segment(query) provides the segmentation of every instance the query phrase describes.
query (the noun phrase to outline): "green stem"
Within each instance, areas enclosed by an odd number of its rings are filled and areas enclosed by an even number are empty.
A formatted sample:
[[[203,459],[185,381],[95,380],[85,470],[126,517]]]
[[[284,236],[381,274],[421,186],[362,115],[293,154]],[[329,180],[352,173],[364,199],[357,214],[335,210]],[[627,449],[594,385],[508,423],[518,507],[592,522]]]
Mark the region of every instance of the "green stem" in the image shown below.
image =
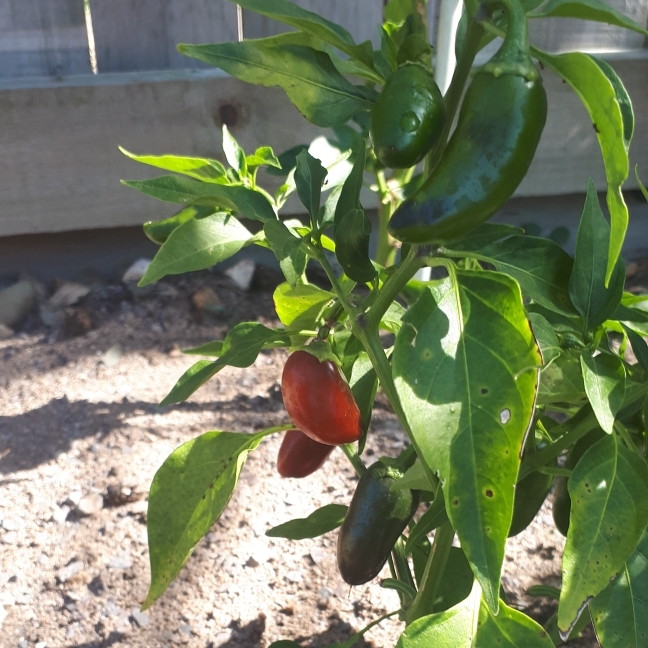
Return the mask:
[[[548,475],[560,476],[569,477],[573,471],[569,469],[553,467],[549,467],[545,466],[546,467],[539,468],[537,472]]]
[[[455,532],[450,524],[445,524],[437,529],[419,589],[416,597],[406,613],[406,624],[409,625],[417,619],[432,613],[438,590],[450,552]]]
[[[389,200],[381,204],[378,213],[378,235],[377,248],[375,257],[375,261],[379,264],[385,267],[393,264],[393,260],[395,249],[389,242],[388,226],[393,210],[392,202]]]
[[[445,148],[463,93],[464,87],[469,76],[475,57],[479,50],[481,38],[484,31],[482,26],[473,19],[469,19],[465,42],[450,84],[444,98],[446,109],[446,123],[438,142],[427,155],[424,161],[424,177],[429,176],[439,160]]]
[[[347,457],[355,470],[358,476],[362,477],[366,470],[366,468],[359,455],[357,451],[357,447],[353,443],[349,443],[340,446],[340,447]]]
[[[643,454],[637,447],[633,441],[625,425],[618,421],[614,423],[615,430],[619,433],[629,450],[635,453],[643,459]]]
[[[392,551],[392,555],[393,557],[398,579],[415,589],[415,584],[410,570],[404,543],[401,537],[396,542]]]

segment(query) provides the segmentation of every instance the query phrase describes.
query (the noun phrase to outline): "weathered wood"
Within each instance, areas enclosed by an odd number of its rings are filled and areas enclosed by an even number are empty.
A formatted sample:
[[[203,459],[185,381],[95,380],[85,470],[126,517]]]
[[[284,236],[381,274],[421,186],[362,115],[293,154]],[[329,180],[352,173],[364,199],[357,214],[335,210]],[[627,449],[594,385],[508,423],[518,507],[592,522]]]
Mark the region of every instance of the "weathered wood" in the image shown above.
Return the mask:
[[[102,72],[120,72],[140,70],[162,70],[172,68],[198,68],[205,67],[203,63],[180,55],[175,48],[179,42],[216,42],[237,39],[236,5],[221,0],[90,0],[98,70]]]
[[[47,76],[59,77],[74,74],[83,74],[91,72],[83,4],[83,0],[0,0],[0,78]]]
[[[296,4],[325,18],[341,25],[350,32],[357,44],[369,39],[375,47],[379,46],[380,40],[377,27],[382,21],[383,0],[294,0]],[[243,11],[244,38],[259,38],[273,35],[291,30],[288,26],[249,11]]]
[[[117,144],[137,153],[165,153],[209,155],[223,159],[221,148],[221,127],[224,120],[247,150],[270,143],[278,153],[298,143],[308,142],[323,131],[307,123],[292,107],[281,90],[260,88],[242,83],[216,70],[113,74],[70,78],[58,84],[52,81],[13,80],[0,83],[0,112],[3,116],[3,127],[0,131],[0,237],[13,234],[113,227],[136,224],[173,214],[175,207],[143,196],[119,184],[119,179],[150,177],[163,173],[134,163],[118,153]],[[598,144],[588,116],[577,97],[555,75],[545,74],[550,109],[548,123],[530,172],[520,187],[517,196],[559,195],[583,192],[591,175],[600,191],[605,189],[605,178]],[[648,51],[634,60],[610,60],[624,82],[635,104],[636,128],[631,150],[632,169],[637,162],[645,177],[648,166]],[[293,200],[288,211],[296,213],[304,210]],[[632,173],[626,187],[637,186]]]

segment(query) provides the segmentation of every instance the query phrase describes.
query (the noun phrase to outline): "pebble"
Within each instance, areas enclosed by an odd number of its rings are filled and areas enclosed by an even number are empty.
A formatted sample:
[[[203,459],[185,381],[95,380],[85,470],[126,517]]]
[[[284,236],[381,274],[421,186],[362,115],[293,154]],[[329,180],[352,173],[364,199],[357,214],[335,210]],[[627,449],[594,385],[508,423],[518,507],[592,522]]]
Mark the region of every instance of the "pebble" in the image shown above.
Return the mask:
[[[197,310],[211,312],[217,314],[223,312],[224,308],[218,296],[211,287],[205,286],[194,293],[191,298],[192,303]]]
[[[117,605],[113,599],[108,599],[104,607],[103,612],[104,616],[119,616],[127,614],[122,608]]]
[[[102,494],[96,493],[91,493],[81,498],[76,510],[79,514],[86,516],[91,516],[99,512],[103,507],[104,502]]]
[[[14,532],[8,532],[0,537],[0,541],[4,544],[11,545],[16,544],[18,537],[17,532],[13,531]]]
[[[23,639],[17,644],[17,648],[28,648],[29,646],[29,644],[27,640]]]
[[[303,582],[303,573],[298,570],[290,570],[285,574],[284,579],[289,582],[294,584]]]
[[[71,282],[64,282],[48,300],[48,304],[55,308],[64,308],[73,305],[90,293],[90,288],[82,284]]]
[[[191,625],[187,624],[182,624],[178,629],[179,632],[186,635],[191,635],[192,633],[192,629]]]
[[[2,528],[6,531],[10,532],[12,531],[16,531],[18,528],[18,526],[13,520],[5,518],[2,522]]]
[[[151,263],[151,259],[141,258],[132,263],[131,265],[122,276],[122,281],[125,283],[138,283],[143,278]]]
[[[123,350],[121,345],[117,343],[110,348],[101,358],[100,361],[105,367],[110,368],[116,366],[119,362],[123,355]]]
[[[10,607],[15,605],[16,601],[12,594],[8,591],[0,592],[0,605]]]
[[[0,291],[0,323],[10,327],[19,322],[30,310],[34,300],[36,293],[35,289],[31,281],[23,280],[5,289]]]
[[[43,641],[35,644],[34,648],[47,648],[48,645],[47,642]]]
[[[132,561],[126,557],[122,557],[116,556],[110,562],[108,566],[111,568],[116,569],[126,570],[132,568]]]
[[[58,570],[56,575],[57,579],[60,583],[64,583],[72,578],[76,575],[83,571],[84,567],[84,563],[81,561],[73,561],[64,567]]]
[[[323,562],[326,557],[326,552],[320,547],[313,547],[310,552],[310,558],[312,559],[313,563],[317,565]]]
[[[51,519],[58,524],[64,524],[70,511],[70,506],[64,505],[54,510]]]
[[[244,291],[249,290],[255,270],[256,265],[253,260],[243,259],[226,270],[225,274],[235,283],[237,287]]]
[[[150,623],[150,619],[149,615],[141,611],[134,607],[131,611],[131,617],[138,627],[142,628],[148,626]]]
[[[69,493],[65,499],[63,504],[75,507],[77,506],[82,498],[83,494],[80,490],[76,490]]]
[[[14,335],[14,331],[8,326],[3,323],[0,323],[0,340],[8,339]]]

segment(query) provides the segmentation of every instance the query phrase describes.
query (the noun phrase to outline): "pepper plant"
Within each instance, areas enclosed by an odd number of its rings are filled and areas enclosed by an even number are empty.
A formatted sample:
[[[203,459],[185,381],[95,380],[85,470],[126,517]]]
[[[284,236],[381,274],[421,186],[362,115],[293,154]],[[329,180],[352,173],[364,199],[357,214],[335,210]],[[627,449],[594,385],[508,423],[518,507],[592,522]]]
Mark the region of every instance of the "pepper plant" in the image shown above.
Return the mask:
[[[625,292],[625,265],[620,255],[629,216],[621,188],[629,173],[628,152],[634,125],[631,101],[620,79],[605,61],[584,53],[549,54],[528,45],[527,22],[552,16],[595,20],[645,33],[642,28],[601,0],[467,0],[457,32],[457,68],[444,97],[434,82],[423,0],[390,0],[385,9],[378,51],[368,42],[358,43],[341,27],[286,0],[242,0],[237,4],[293,28],[279,36],[233,43],[179,46],[180,52],[212,64],[243,81],[282,88],[307,121],[333,130],[326,156],[316,144],[299,146],[278,156],[266,145],[247,155],[224,127],[223,146],[228,166],[210,158],[126,155],[175,174],[125,184],[156,198],[183,206],[174,217],[144,224],[147,235],[161,246],[140,285],[147,285],[169,275],[212,267],[250,244],[272,250],[286,279],[273,294],[280,328],[249,322],[237,323],[223,339],[186,351],[203,357],[182,376],[161,404],[181,403],[225,366],[249,367],[262,349],[283,347],[292,352],[281,381],[288,423],[252,434],[212,430],[178,447],[158,470],[150,489],[148,527],[152,581],[143,608],[151,606],[178,574],[193,549],[226,507],[246,458],[266,436],[288,430],[278,461],[281,474],[292,479],[316,470],[339,444],[361,479],[348,509],[331,504],[267,533],[300,539],[339,529],[338,562],[343,579],[354,585],[375,578],[387,561],[392,575],[381,583],[398,591],[403,631],[397,646],[549,647],[576,635],[591,617],[602,648],[644,645],[648,634],[648,466],[645,459],[648,412],[648,298]],[[542,69],[558,74],[580,97],[596,129],[607,176],[607,221],[590,180],[573,258],[555,243],[488,220],[510,197],[530,167],[548,110]],[[542,587],[535,592],[559,598],[558,612],[544,627],[508,605],[500,582],[506,539],[527,527],[554,486],[553,508],[557,529],[566,536],[561,590]],[[377,388],[381,388],[411,441],[403,454],[365,466],[363,451]],[[361,188],[367,185],[379,195],[377,253],[369,255],[371,224],[360,201]],[[305,208],[306,221],[280,219],[281,208],[294,191]],[[476,55],[495,37],[504,38],[498,52],[481,68],[473,69]],[[307,264],[319,264],[330,282],[328,291],[307,281]],[[261,166],[282,183],[273,193],[261,185]],[[436,271],[429,282],[413,278],[426,265]],[[240,219],[257,222],[254,234]],[[366,629],[342,644],[351,647]],[[630,346],[638,363],[626,360]]]

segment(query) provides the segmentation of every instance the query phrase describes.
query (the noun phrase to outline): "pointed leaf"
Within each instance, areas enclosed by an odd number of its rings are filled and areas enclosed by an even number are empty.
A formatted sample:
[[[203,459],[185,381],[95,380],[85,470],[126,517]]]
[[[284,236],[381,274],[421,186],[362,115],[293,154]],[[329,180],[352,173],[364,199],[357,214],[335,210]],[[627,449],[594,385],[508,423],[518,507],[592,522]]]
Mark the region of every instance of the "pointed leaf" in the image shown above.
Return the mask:
[[[528,318],[530,322],[534,336],[539,346],[543,361],[544,369],[559,356],[562,350],[557,336],[551,324],[543,316],[538,313],[529,313]]]
[[[487,602],[496,611],[499,598],[499,582],[506,538],[512,517],[514,493],[523,441],[532,417],[541,358],[525,314],[518,285],[509,276],[489,271],[456,271],[457,284],[450,278],[426,288],[403,319],[403,325],[396,339],[392,367],[396,386],[422,460],[440,476],[449,517],[478,580],[483,585]]]
[[[599,642],[603,648],[644,648],[648,634],[648,532],[645,532],[637,548],[613,582],[608,585],[590,604],[591,615]]]
[[[153,155],[137,155],[129,152],[120,146],[119,149],[123,154],[136,161],[145,164],[166,170],[186,175],[195,178],[204,182],[224,182],[224,178],[226,171],[222,163],[218,160],[207,158],[191,157],[168,155],[157,156]]]
[[[179,45],[178,50],[182,53],[198,59],[221,69],[242,81],[268,87],[277,86],[282,87],[292,102],[305,118],[315,125],[325,127],[343,123],[358,111],[371,109],[373,102],[367,98],[366,92],[352,84],[338,72],[326,53],[300,45],[284,45],[273,47],[251,40],[241,42],[204,45]]]
[[[293,288],[288,283],[279,285],[273,295],[276,312],[280,320],[288,329],[297,330],[305,329],[313,330],[325,306],[336,297],[332,293],[323,290],[313,285],[298,285]]]
[[[493,648],[552,648],[554,644],[540,625],[522,613],[507,606],[501,601],[498,615],[494,616],[480,596],[479,586],[476,582],[469,596],[462,602],[443,612],[423,617],[411,623],[400,637],[397,648]]]
[[[363,209],[352,209],[337,222],[335,233],[336,256],[346,275],[351,279],[358,282],[364,282],[371,281],[376,275],[376,271],[369,257],[369,244],[371,232],[371,224],[368,217]]]
[[[448,242],[445,247],[449,250],[468,252],[472,251],[479,252],[488,245],[509,237],[523,234],[523,229],[509,225],[491,223],[487,222],[463,236]],[[448,255],[453,256],[449,251]]]
[[[491,244],[481,250],[478,257],[492,263],[497,270],[508,274],[517,280],[524,294],[545,307],[567,315],[573,315],[574,311],[568,295],[568,281],[572,268],[573,261],[565,251],[553,241],[524,235],[511,237]]]
[[[143,224],[144,232],[149,239],[155,243],[161,245],[166,242],[171,233],[181,225],[186,222],[193,219],[200,219],[213,214],[218,210],[214,207],[206,207],[190,205],[168,218],[155,221],[148,221]]]
[[[296,167],[296,157],[304,150],[308,150],[308,145],[304,144],[300,144],[289,149],[280,154],[277,159],[279,165],[276,169],[272,166],[266,170],[268,174],[276,176],[287,176],[290,171]]]
[[[355,161],[353,167],[344,183],[339,197],[336,204],[335,217],[335,229],[350,210],[362,208],[360,201],[360,193],[363,185],[366,155],[366,147],[363,139],[363,144],[359,151]]]
[[[287,538],[293,540],[298,540],[317,537],[329,532],[339,527],[342,523],[346,514],[348,507],[344,505],[334,504],[329,504],[318,509],[305,518],[294,519],[290,521],[274,527],[266,531],[265,535],[271,537],[276,537]]]
[[[642,336],[639,335],[625,325],[622,325],[625,332],[640,366],[648,373],[648,345]]]
[[[167,240],[158,251],[139,284],[141,286],[149,285],[167,275],[179,274],[209,268],[234,255],[252,238],[252,234],[233,216],[220,212],[198,220],[194,219],[188,220],[172,231]]]
[[[206,534],[225,508],[235,488],[240,472],[249,452],[255,448],[273,430],[266,430],[255,434],[246,434],[215,431],[207,433],[180,446],[165,461],[156,474],[150,487],[147,522],[151,569],[151,585],[141,609],[147,609],[158,599],[178,574],[199,540]]]
[[[278,260],[283,273],[290,285],[294,287],[305,271],[307,259],[306,251],[302,247],[302,242],[301,238],[295,236],[284,223],[278,220],[266,221],[264,228],[266,238],[270,245]]]
[[[648,467],[645,462],[619,442],[615,434],[610,434],[594,444],[581,458],[569,478],[568,489],[571,501],[570,524],[563,559],[563,582],[559,607],[558,626],[562,634],[567,634],[591,598],[595,597],[609,584],[635,550],[648,522]]]
[[[619,258],[629,219],[628,210],[621,192],[621,188],[629,173],[629,160],[625,142],[624,123],[624,115],[614,86],[605,73],[591,56],[576,52],[557,55],[551,55],[535,50],[534,54],[543,63],[555,71],[571,86],[581,99],[594,124],[601,149],[608,183],[607,204],[611,219],[611,232],[606,273],[606,283],[610,279]]]
[[[240,175],[244,176],[247,171],[246,158],[245,153],[236,140],[231,134],[224,123],[222,128],[223,140],[223,150],[227,160],[231,167],[237,171]]]
[[[602,0],[550,0],[538,15],[545,17],[563,17],[602,22],[631,30],[648,35],[648,31],[618,10]]]
[[[623,363],[619,357],[610,353],[602,353],[593,357],[587,349],[581,353],[581,362],[584,386],[589,400],[601,428],[609,434],[613,433],[615,416],[623,405],[625,393],[626,372]]]
[[[269,146],[263,146],[256,149],[255,153],[246,157],[246,163],[248,167],[257,167],[265,165],[276,170],[281,170],[282,166],[279,160],[275,155],[272,148]]]
[[[256,322],[244,322],[237,325],[230,330],[225,339],[218,360],[214,361],[202,360],[195,364],[183,374],[171,391],[159,405],[164,406],[184,401],[200,387],[225,366],[231,366],[242,368],[250,366],[256,359],[260,351],[267,346],[290,346],[290,340],[285,332],[270,329]]]
[[[578,353],[570,352],[563,352],[550,364],[543,369],[540,378],[540,384],[537,397],[537,405],[543,405],[554,403],[561,403],[580,404],[586,397],[580,361]]]
[[[301,151],[296,158],[296,169],[294,177],[299,198],[302,203],[306,208],[311,218],[311,223],[316,224],[318,216],[320,205],[322,185],[327,175],[327,171],[322,165],[318,159],[310,155],[308,151]]]
[[[360,351],[353,365],[349,382],[353,395],[360,411],[364,432],[368,430],[371,421],[372,411],[378,385],[377,375],[369,358],[365,351]]]
[[[201,182],[191,179],[174,176],[162,176],[154,179],[139,181],[121,181],[125,185],[138,190],[145,194],[166,202],[183,204],[187,203],[206,206],[217,206],[239,212],[246,218],[263,221],[276,218],[276,214],[266,197],[261,193],[243,186],[232,186]]]
[[[638,169],[638,165],[636,165],[635,168],[635,176],[640,190],[646,201],[648,201],[648,190],[641,181],[639,177]]]
[[[601,210],[593,181],[590,178],[586,200],[577,235],[574,264],[569,282],[569,293],[573,304],[583,319],[587,330],[594,330],[614,313],[622,298],[625,281],[625,267],[622,259],[618,258],[607,289],[605,283],[610,234],[610,227]]]

